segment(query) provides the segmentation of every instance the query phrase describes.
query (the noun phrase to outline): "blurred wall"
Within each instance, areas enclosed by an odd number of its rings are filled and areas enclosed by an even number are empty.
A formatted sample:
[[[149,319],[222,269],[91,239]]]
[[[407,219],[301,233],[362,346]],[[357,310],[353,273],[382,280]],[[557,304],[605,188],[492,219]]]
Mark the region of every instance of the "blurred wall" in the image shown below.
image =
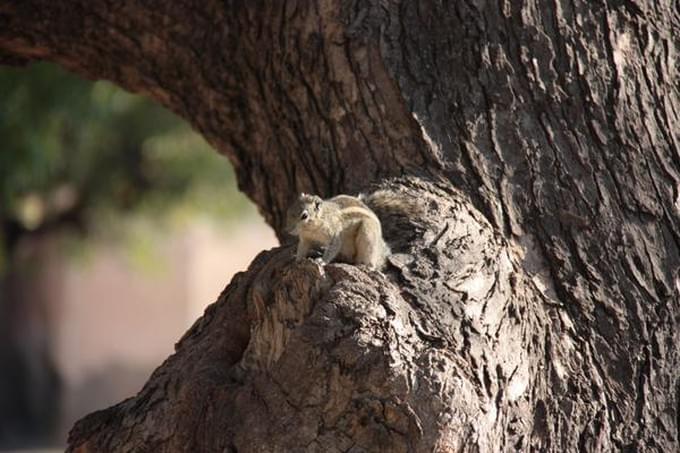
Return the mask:
[[[206,306],[214,301],[235,273],[245,269],[256,254],[277,244],[274,234],[259,218],[236,225],[226,232],[207,222],[191,224],[178,233],[164,238],[154,245],[155,255],[150,269],[141,270],[119,246],[104,242],[93,242],[85,260],[71,260],[62,254],[47,253],[36,290],[44,295],[49,293],[51,311],[52,353],[62,380],[63,393],[59,426],[58,443],[63,444],[69,429],[76,420],[88,413],[109,406],[135,394],[142,386],[151,373],[173,350],[175,343],[202,313]]]

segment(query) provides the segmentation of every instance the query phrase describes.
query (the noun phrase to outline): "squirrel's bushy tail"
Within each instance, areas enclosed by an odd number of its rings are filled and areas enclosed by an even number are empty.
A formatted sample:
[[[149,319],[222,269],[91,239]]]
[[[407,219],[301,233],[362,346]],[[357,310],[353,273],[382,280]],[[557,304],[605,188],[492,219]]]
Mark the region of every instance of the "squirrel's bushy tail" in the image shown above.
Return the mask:
[[[417,201],[406,195],[395,191],[382,189],[368,194],[359,194],[358,198],[376,213],[393,214],[398,214],[412,218],[417,218],[422,208],[418,205]]]
[[[384,238],[394,252],[405,248],[408,243],[413,240],[418,231],[416,226],[424,211],[424,207],[415,199],[407,194],[392,190],[386,189],[381,189],[374,192],[366,194],[361,194],[357,197],[372,210],[377,216],[381,222]]]

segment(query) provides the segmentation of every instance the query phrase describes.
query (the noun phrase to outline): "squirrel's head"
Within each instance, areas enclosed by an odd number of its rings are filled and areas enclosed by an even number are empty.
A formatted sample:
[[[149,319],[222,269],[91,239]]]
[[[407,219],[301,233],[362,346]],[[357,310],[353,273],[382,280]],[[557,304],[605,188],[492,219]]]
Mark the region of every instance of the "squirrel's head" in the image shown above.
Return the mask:
[[[322,200],[319,196],[302,193],[298,198],[291,206],[288,210],[287,215],[286,230],[293,235],[298,235],[301,229],[312,222],[317,218]]]

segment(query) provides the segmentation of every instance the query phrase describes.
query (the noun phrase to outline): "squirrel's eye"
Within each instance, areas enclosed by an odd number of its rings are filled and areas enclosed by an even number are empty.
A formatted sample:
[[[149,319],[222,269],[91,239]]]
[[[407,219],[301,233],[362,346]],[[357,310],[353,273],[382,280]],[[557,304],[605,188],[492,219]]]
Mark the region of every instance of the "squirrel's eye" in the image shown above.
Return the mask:
[[[302,220],[307,220],[309,217],[309,215],[307,211],[306,210],[301,213],[300,218]]]

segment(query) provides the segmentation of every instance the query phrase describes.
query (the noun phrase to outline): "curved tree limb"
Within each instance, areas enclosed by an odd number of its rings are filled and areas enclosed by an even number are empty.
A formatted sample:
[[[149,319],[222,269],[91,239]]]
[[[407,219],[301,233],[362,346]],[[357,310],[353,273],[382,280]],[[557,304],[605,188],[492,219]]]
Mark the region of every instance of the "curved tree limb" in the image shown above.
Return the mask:
[[[269,223],[279,230],[285,210],[293,194],[304,191],[327,195],[340,192],[353,192],[382,177],[437,168],[438,162],[427,150],[416,124],[384,66],[376,41],[352,39],[342,7],[334,2],[273,2],[267,6],[258,6],[251,2],[201,2],[197,3],[72,1],[58,2],[40,0],[7,2],[0,7],[0,51],[18,58],[54,61],[87,78],[107,78],[132,91],[147,94],[188,120],[216,149],[229,157],[236,168],[240,187],[254,200]]]

